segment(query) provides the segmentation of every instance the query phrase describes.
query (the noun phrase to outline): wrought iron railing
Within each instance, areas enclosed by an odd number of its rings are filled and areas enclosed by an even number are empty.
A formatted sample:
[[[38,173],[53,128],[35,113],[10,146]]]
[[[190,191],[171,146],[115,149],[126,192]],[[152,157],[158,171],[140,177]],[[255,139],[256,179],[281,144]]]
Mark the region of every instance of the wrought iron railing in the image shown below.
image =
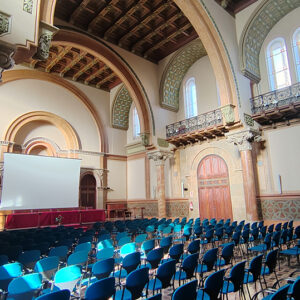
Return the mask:
[[[251,103],[251,105],[252,113],[255,114],[259,113],[272,109],[285,105],[292,104],[290,103],[300,102],[300,83],[296,83],[296,84],[289,86],[290,87],[280,89],[260,95],[250,99]]]
[[[222,114],[220,109],[216,109],[216,110],[211,111],[191,118],[171,124],[166,126],[166,134],[167,138],[168,138],[189,132],[200,130],[213,126],[218,125],[222,125],[223,123]]]

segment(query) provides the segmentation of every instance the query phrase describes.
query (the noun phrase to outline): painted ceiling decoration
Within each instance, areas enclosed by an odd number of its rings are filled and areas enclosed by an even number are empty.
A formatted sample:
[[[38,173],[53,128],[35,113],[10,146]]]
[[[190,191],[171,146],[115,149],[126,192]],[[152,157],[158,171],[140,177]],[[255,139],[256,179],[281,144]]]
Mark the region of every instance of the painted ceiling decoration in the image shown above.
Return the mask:
[[[254,17],[249,21],[247,28],[243,34],[241,41],[241,61],[242,71],[245,76],[251,80],[257,83],[259,82],[261,78],[260,74],[259,59],[259,55],[264,41],[266,37],[275,24],[286,15],[293,10],[300,6],[300,0],[267,0],[253,13]]]
[[[188,70],[196,61],[203,57],[207,55],[206,51],[201,41],[198,39],[190,43],[177,53],[170,61],[168,65],[165,70],[164,74],[162,78],[160,92],[160,105],[164,108],[173,111],[177,112],[179,109],[179,92],[182,81]]]
[[[131,105],[133,101],[125,85],[122,85],[117,94],[113,102],[112,113],[112,127],[119,129],[126,130],[128,130],[129,122],[129,114]]]
[[[68,79],[106,91],[110,91],[114,87],[120,84],[121,81],[117,75],[102,61],[86,51],[76,47],[64,45],[55,45],[50,46],[49,56],[47,60],[43,61],[33,58],[27,61],[30,67],[35,69],[40,70]]]

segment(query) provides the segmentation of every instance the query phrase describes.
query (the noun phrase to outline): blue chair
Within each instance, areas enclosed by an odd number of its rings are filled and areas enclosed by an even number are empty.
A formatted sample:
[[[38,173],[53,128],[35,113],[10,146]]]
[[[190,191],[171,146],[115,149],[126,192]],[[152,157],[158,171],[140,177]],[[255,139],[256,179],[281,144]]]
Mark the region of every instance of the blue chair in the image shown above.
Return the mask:
[[[171,282],[174,275],[175,275],[176,269],[176,262],[175,260],[171,260],[162,264],[158,267],[157,272],[154,279],[151,279],[149,283],[148,289],[154,292],[158,290],[160,290],[160,291],[165,288],[171,286]],[[174,288],[174,280],[173,282],[173,290]]]
[[[212,271],[214,267],[217,260],[217,258],[218,248],[214,248],[209,250],[205,253],[200,261],[200,264],[198,264],[196,271],[200,276],[200,282],[198,283],[203,283],[203,275],[204,273]]]
[[[120,248],[126,244],[130,243],[131,241],[131,237],[129,236],[125,236],[123,237],[122,237],[118,240],[117,245],[118,248]]]
[[[51,292],[51,293],[39,296],[36,300],[69,300],[70,298],[70,291],[68,290],[61,290],[59,291]]]
[[[271,247],[272,239],[272,233],[268,233],[265,237],[263,243],[253,247],[249,248],[249,251],[256,252],[264,252],[268,251]]]
[[[141,248],[142,253],[142,257],[144,260],[149,252],[150,251],[155,248],[155,239],[150,239],[152,240],[147,240],[142,243]]]
[[[177,264],[178,262],[179,264],[179,262],[183,254],[184,250],[184,244],[177,244],[173,246],[169,249],[169,254],[170,258],[175,260]]]
[[[204,287],[200,289],[197,293],[197,300],[217,300],[219,299],[219,295],[223,286],[223,281],[225,270],[223,269],[209,275],[205,281],[204,286]]]
[[[250,299],[251,297],[248,285],[250,283],[254,283],[256,289],[256,284],[257,280],[259,280],[261,287],[262,290],[261,274],[262,264],[263,254],[262,254],[255,257],[250,261],[249,268],[247,269],[245,269],[244,282],[247,286],[247,289],[249,296]]]
[[[216,266],[220,268],[227,265],[232,264],[232,260],[234,253],[234,246],[235,246],[233,242],[223,247],[221,254],[221,258],[218,258],[216,262]]]
[[[246,261],[244,261],[237,264],[232,268],[228,277],[224,277],[224,282],[223,287],[221,291],[221,293],[226,295],[227,300],[228,298],[228,294],[230,293],[239,291],[239,298],[241,299],[243,294],[245,299],[246,298],[244,293],[243,286],[245,267]]]
[[[276,249],[271,251],[267,254],[266,259],[262,268],[261,273],[261,274],[263,277],[266,288],[267,288],[267,283],[265,279],[265,275],[268,275],[274,273],[276,280],[278,283],[278,278],[276,272],[276,268],[278,252],[278,249]]]
[[[27,269],[32,270],[34,267],[36,263],[40,258],[41,254],[40,250],[28,250],[26,251],[21,253],[18,258],[18,262],[19,262]]]
[[[133,252],[135,253],[131,253],[125,256],[122,262],[120,270],[116,271],[114,276],[119,278],[119,283],[121,278],[125,278],[128,274],[137,268],[141,263],[141,257],[140,252]]]
[[[156,269],[160,263],[162,259],[164,254],[163,249],[164,248],[158,248],[151,250],[147,255],[146,261],[150,264],[150,269]],[[147,266],[149,266],[148,263]]]
[[[147,268],[143,268],[132,271],[126,278],[126,283],[123,287],[123,289],[116,292],[114,300],[134,300],[139,298],[143,296],[143,291],[146,286],[146,296],[147,294],[147,286],[149,282],[149,269]]]
[[[121,258],[123,258],[127,255],[131,253],[134,253],[136,250],[136,243],[134,242],[130,243],[128,243],[124,245],[120,248],[120,254]]]
[[[164,254],[167,254],[172,244],[172,237],[170,236],[163,238],[160,240],[160,247],[163,248]]]
[[[85,251],[89,253],[90,252],[92,247],[91,242],[84,242],[86,243],[81,243],[76,246],[74,251],[76,252],[81,251]]]
[[[300,298],[300,277],[299,277],[293,282],[295,283],[292,283],[289,289],[288,294],[289,299],[299,300]]]
[[[195,300],[197,297],[197,291],[196,291],[198,283],[196,279],[195,279],[181,286],[176,289],[172,296],[172,300],[187,300],[187,299],[191,300]]]
[[[179,270],[175,273],[174,280],[178,280],[179,281],[179,285],[181,285],[181,280],[186,281],[184,280],[190,279],[193,277],[195,277],[195,272],[198,262],[199,254],[197,253],[195,253],[188,256],[183,260],[182,265]]]
[[[110,299],[114,295],[116,291],[115,284],[115,278],[113,277],[109,277],[97,281],[88,287],[85,293],[85,300],[106,300]]]
[[[14,262],[16,263],[3,264],[5,265],[0,266],[0,289],[4,291],[7,291],[8,286],[11,281],[15,278],[22,276],[23,273],[22,266],[19,262]]]
[[[145,240],[146,242],[147,237],[147,234],[140,234],[136,236],[135,239],[135,243],[139,245],[141,245]]]
[[[287,249],[287,250],[280,251],[280,255],[283,255],[288,257],[288,266],[290,266],[290,258],[294,256],[297,257],[297,261],[299,265],[300,261],[299,263],[300,247],[300,240],[298,240],[298,244],[295,247]]]
[[[42,259],[38,261],[37,262],[34,268],[34,272],[39,273],[42,275],[43,280],[47,280],[49,281],[53,279],[54,275],[58,269],[59,265],[59,258],[56,256],[51,256]]]
[[[31,300],[41,291],[42,287],[42,275],[38,273],[31,273],[33,274],[28,274],[14,279],[9,283],[8,288],[8,294],[6,298],[8,300]]]
[[[67,246],[61,245],[63,246],[60,246],[50,249],[49,254],[49,256],[55,256],[59,257],[60,262],[64,262],[66,261],[69,250]]]
[[[78,251],[73,253],[69,256],[67,260],[67,264],[68,266],[75,265],[79,265],[85,268],[87,267],[88,259],[88,252],[84,250],[82,251]]]
[[[267,296],[261,299],[264,300],[280,300],[287,299],[287,296],[289,289],[290,286],[288,284],[280,288],[275,292],[274,292],[270,290],[263,290],[257,293],[253,296],[252,300],[254,300],[258,299],[258,295],[261,293],[264,293],[265,291],[271,293],[269,292],[273,292]]]
[[[104,260],[110,258],[112,258],[114,255],[114,248],[105,248],[101,250],[96,253],[96,260],[99,261]]]

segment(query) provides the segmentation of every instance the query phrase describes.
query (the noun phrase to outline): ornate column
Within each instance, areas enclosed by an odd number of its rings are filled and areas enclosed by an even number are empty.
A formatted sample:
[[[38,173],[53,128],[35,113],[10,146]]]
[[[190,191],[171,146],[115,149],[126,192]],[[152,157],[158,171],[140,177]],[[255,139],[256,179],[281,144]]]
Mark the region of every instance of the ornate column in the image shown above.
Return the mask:
[[[156,166],[157,178],[157,188],[158,210],[158,217],[161,218],[166,217],[166,209],[165,188],[165,174],[164,170],[165,162],[167,158],[173,157],[173,153],[169,151],[163,150],[155,150],[147,153],[149,160],[152,159],[154,160]]]
[[[241,156],[242,165],[243,183],[245,197],[246,211],[246,217],[248,221],[257,221],[259,217],[258,214],[258,208],[256,196],[256,188],[254,171],[254,167],[252,155],[252,142],[258,142],[262,139],[259,131],[252,129],[247,129],[234,133],[230,133],[226,135],[228,141],[233,143],[238,146]]]

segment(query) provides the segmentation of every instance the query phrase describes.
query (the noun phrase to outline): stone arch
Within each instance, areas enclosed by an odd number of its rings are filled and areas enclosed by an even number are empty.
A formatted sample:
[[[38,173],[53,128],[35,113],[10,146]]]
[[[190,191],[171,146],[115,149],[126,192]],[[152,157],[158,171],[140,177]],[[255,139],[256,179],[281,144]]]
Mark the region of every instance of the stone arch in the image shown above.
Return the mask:
[[[101,121],[93,105],[85,94],[79,89],[75,86],[64,79],[45,72],[41,72],[34,70],[27,70],[24,69],[20,70],[9,70],[3,73],[3,80],[2,84],[17,80],[26,79],[34,79],[48,81],[55,84],[59,85],[65,88],[75,95],[77,99],[79,99],[86,107],[92,116],[96,125],[99,136],[100,150],[102,152],[108,152],[108,145],[107,136]]]
[[[241,56],[240,58],[241,62],[241,68],[244,76],[257,83],[261,80],[259,62],[259,55],[265,38],[277,22],[290,12],[300,6],[300,1],[298,0],[285,1],[277,0],[265,0],[256,8],[245,27],[241,36],[240,44]]]
[[[129,116],[130,108],[132,103],[132,99],[125,85],[122,85],[118,91],[112,105],[112,127],[119,129],[126,130],[128,130],[129,122]]]
[[[198,39],[190,43],[175,55],[170,61],[164,72],[161,82],[160,91],[160,103],[162,107],[177,112],[179,108],[179,92],[182,81],[189,68],[198,60],[202,57],[207,55],[206,51],[201,41]]]
[[[141,132],[151,134],[149,133],[154,133],[154,121],[150,105],[147,100],[147,97],[138,79],[129,66],[124,60],[111,49],[101,41],[92,38],[86,35],[66,29],[60,29],[55,35],[52,41],[52,45],[56,45],[56,44],[68,46],[75,46],[90,52],[93,55],[101,60],[112,69],[125,85],[129,93],[137,108],[141,126]]]
[[[195,29],[208,55],[213,69],[219,89],[221,102],[222,107],[228,104],[231,104],[237,107],[238,101],[237,88],[236,83],[230,61],[222,40],[214,24],[205,8],[202,0],[173,0],[189,20]],[[236,120],[239,119],[238,109],[235,109],[235,116]]]
[[[30,112],[22,115],[12,122],[8,128],[4,136],[5,141],[9,142],[9,145],[7,151],[12,153],[13,149],[13,145],[17,134],[23,127],[32,122],[41,121],[49,123],[53,125],[60,130],[65,139],[66,143],[68,149],[73,150],[79,150],[79,141],[75,131],[72,127],[67,121],[60,117],[52,113],[43,111],[33,111],[35,112]],[[70,157],[74,157],[77,155],[74,153],[70,153]]]
[[[25,148],[25,154],[32,154],[32,152],[38,149],[44,150],[46,151],[48,156],[50,156],[57,157],[58,155],[56,149],[52,144],[50,141],[47,141],[43,138],[37,138],[33,140],[32,140],[28,143],[26,143]]]

